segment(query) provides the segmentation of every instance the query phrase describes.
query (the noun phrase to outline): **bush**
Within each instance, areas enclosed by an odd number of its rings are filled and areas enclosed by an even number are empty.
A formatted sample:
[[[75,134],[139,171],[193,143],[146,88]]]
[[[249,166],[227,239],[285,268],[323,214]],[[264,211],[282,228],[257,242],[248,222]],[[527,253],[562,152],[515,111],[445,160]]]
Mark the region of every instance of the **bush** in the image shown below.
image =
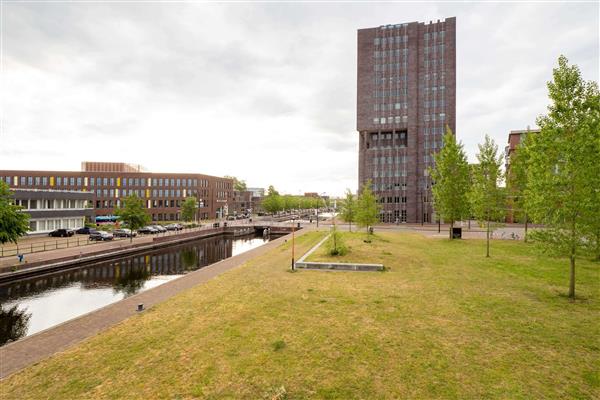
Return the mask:
[[[342,233],[338,231],[336,227],[334,226],[332,233],[326,244],[327,246],[327,251],[329,255],[334,256],[342,256],[348,253],[348,249],[346,245],[345,245]]]

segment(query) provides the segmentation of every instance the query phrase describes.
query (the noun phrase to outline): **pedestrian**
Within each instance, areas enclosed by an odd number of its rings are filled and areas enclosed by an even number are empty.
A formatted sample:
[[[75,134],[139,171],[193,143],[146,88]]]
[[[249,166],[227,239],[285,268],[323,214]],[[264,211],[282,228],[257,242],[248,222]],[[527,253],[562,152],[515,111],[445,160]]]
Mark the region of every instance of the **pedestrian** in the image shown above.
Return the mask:
[[[17,254],[17,256],[20,264],[21,263],[22,263],[24,258],[24,254]]]

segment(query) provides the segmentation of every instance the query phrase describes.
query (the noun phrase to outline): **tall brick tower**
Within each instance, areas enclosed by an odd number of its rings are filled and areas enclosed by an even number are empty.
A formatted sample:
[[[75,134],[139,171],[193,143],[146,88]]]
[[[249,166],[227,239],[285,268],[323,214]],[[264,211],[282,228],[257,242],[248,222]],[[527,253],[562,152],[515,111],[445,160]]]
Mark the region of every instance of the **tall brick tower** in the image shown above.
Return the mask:
[[[431,182],[426,169],[432,165],[434,153],[443,145],[442,141],[446,125],[455,133],[456,113],[456,17],[441,21],[425,23],[413,22],[358,30],[357,113],[357,129],[359,133],[359,184],[361,188],[369,179],[382,207],[380,222],[434,222],[436,218],[431,195]]]

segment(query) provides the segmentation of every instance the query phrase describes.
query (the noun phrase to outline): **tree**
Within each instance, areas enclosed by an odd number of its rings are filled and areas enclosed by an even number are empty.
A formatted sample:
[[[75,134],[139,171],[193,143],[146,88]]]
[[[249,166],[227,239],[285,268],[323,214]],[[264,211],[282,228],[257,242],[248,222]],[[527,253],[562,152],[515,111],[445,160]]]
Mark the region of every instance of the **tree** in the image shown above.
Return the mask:
[[[278,191],[271,185],[268,189],[267,196],[264,197],[261,204],[264,210],[269,213],[273,214],[283,209],[283,201]]]
[[[197,212],[197,199],[194,197],[187,197],[182,205],[181,210],[181,217],[183,221],[190,222],[194,220]]]
[[[590,233],[594,223],[600,216],[594,202],[597,198],[598,178],[600,174],[599,151],[599,137],[600,99],[597,82],[584,82],[577,66],[569,66],[568,61],[563,55],[558,58],[558,67],[553,70],[553,80],[547,84],[551,103],[548,107],[548,114],[538,117],[537,123],[541,130],[539,134],[532,135],[527,145],[527,178],[526,203],[534,221],[543,224],[545,228],[534,231],[530,236],[546,250],[568,257],[570,262],[569,298],[575,299],[575,273],[576,259],[588,249]]]
[[[349,224],[349,229],[351,232],[351,224],[355,221],[356,213],[356,202],[355,198],[350,189],[346,189],[346,196],[342,204],[340,214],[341,219]]]
[[[452,240],[452,229],[455,222],[461,220],[469,215],[469,206],[468,197],[470,182],[469,171],[469,167],[462,143],[457,143],[452,131],[447,126],[444,138],[444,145],[440,151],[435,155],[435,167],[428,169],[432,179],[432,192],[437,211],[445,221],[450,221],[449,236]]]
[[[374,194],[371,189],[371,181],[369,180],[362,188],[356,203],[355,220],[358,226],[367,228],[367,233],[370,233],[369,227],[379,221],[379,215],[380,207]]]
[[[123,200],[123,207],[115,209],[115,214],[124,222],[125,222],[132,231],[140,228],[146,225],[150,222],[150,217],[144,208],[144,201],[136,195],[134,194],[127,197]],[[132,234],[129,239],[132,240]]]
[[[246,180],[239,180],[237,177],[225,175],[224,178],[233,180],[233,189],[236,191],[241,191],[239,192],[246,191],[247,189],[247,185],[245,181]]]
[[[15,243],[16,244],[19,238],[27,233],[29,229],[29,214],[20,211],[22,207],[13,204],[13,195],[8,186],[5,182],[0,181],[0,243],[3,244],[9,242]]]
[[[470,194],[470,203],[472,212],[479,222],[486,224],[486,257],[489,257],[490,233],[490,221],[500,221],[504,216],[505,212],[505,197],[503,189],[499,185],[501,181],[501,171],[502,157],[498,155],[498,147],[490,137],[486,134],[484,143],[478,145],[480,151],[477,155],[478,163],[473,167],[472,184]]]
[[[527,184],[527,154],[526,147],[529,134],[522,138],[521,142],[517,147],[515,152],[511,155],[509,168],[506,172],[506,180],[508,192],[508,205],[515,221],[522,222],[525,224],[525,235],[524,240],[527,241],[528,227],[529,218],[526,206],[525,196]]]

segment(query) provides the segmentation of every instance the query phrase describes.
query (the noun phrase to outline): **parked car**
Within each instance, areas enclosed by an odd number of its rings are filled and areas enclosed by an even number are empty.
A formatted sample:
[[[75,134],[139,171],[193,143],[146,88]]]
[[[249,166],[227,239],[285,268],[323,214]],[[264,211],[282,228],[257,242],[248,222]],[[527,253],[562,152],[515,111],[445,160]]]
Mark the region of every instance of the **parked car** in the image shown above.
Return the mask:
[[[90,234],[98,232],[96,229],[87,227],[83,227],[76,230],[75,233],[80,234]]]
[[[124,228],[122,229],[117,229],[113,231],[113,235],[116,237],[136,237],[138,232],[132,231],[129,229]]]
[[[164,226],[165,229],[171,231],[178,231],[183,229],[183,226],[180,224],[174,223],[176,224],[171,224]]]
[[[49,233],[49,236],[54,237],[69,237],[74,235],[74,231],[69,229],[58,229]]]
[[[114,237],[112,233],[102,231],[98,231],[98,232],[91,234],[90,235],[88,239],[92,241],[108,241],[113,240]]]
[[[167,229],[164,227],[160,225],[151,225],[151,227],[157,230],[159,231],[157,232],[167,232]]]
[[[232,221],[236,219],[237,218],[233,215],[231,215],[227,217],[228,222],[229,221]]]
[[[159,232],[158,230],[151,226],[146,226],[137,230],[138,233],[141,234],[155,234]]]

